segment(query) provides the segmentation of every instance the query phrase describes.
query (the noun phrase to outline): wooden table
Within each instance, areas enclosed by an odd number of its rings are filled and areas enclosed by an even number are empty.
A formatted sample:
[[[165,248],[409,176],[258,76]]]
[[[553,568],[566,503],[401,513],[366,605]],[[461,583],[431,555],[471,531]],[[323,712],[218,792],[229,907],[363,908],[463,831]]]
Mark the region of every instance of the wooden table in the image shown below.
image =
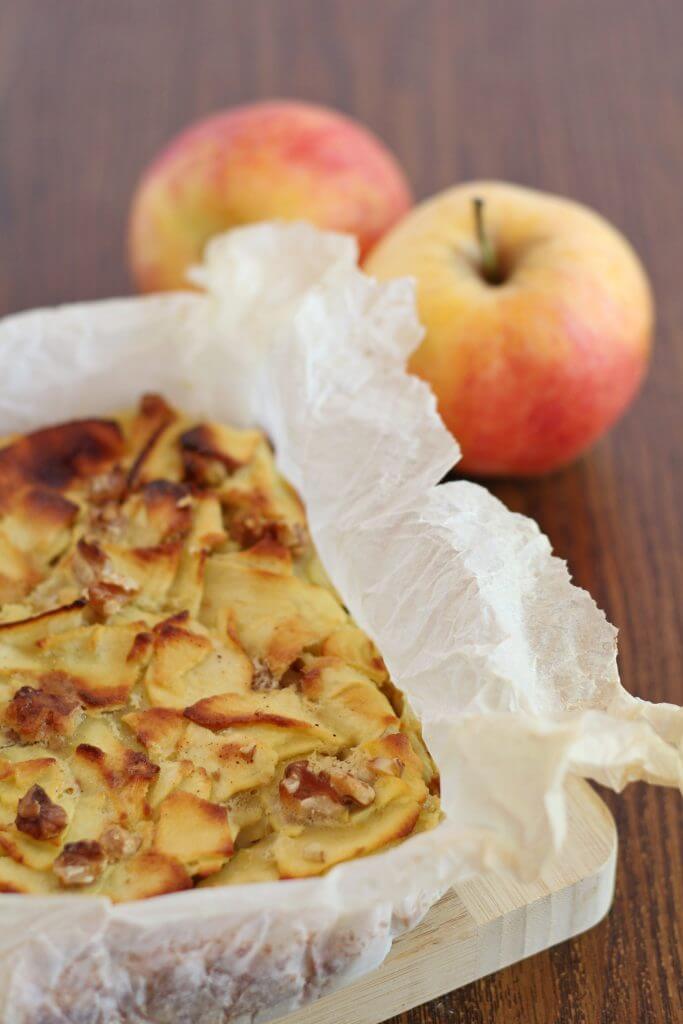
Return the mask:
[[[621,628],[621,666],[626,686],[648,699],[682,700],[683,398],[683,8],[679,0],[504,0],[474,3],[450,0],[3,0],[0,18],[0,314],[36,305],[129,292],[122,247],[126,208],[137,174],[166,138],[192,118],[225,104],[274,95],[300,96],[339,106],[372,125],[399,154],[420,197],[468,177],[500,177],[571,195],[598,208],[628,234],[652,271],[660,322],[652,372],[638,403],[613,433],[576,467],[536,483],[497,483],[493,490],[512,507],[536,517],[576,576]],[[675,794],[636,787],[609,801],[618,821],[622,846],[615,907],[607,921],[588,934],[395,1020],[405,1024],[672,1024],[682,1020],[683,808]]]

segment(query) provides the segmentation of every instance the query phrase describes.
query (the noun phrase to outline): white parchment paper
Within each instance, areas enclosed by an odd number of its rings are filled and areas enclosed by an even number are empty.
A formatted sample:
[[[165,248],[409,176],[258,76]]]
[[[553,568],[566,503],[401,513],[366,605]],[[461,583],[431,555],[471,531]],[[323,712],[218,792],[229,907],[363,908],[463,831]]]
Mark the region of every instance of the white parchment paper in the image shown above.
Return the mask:
[[[134,403],[143,390],[158,390],[187,410],[228,422],[261,425],[275,441],[279,465],[306,502],[312,533],[327,570],[359,624],[375,639],[397,684],[408,694],[442,774],[443,824],[382,854],[339,866],[322,878],[187,892],[115,907],[97,898],[0,896],[0,1021],[9,1024],[219,1024],[271,1019],[380,964],[397,932],[414,924],[448,886],[484,869],[509,870],[529,879],[563,843],[566,821],[564,782],[572,772],[619,789],[634,779],[683,787],[683,710],[672,705],[653,705],[626,694],[620,684],[616,664],[616,632],[585,592],[571,585],[567,571],[533,521],[508,511],[484,489],[468,482],[435,485],[457,459],[457,447],[440,422],[428,387],[404,373],[405,358],[421,339],[410,282],[376,283],[358,271],[353,241],[303,225],[258,225],[215,239],[194,278],[207,292],[118,300],[23,313],[0,322],[0,432],[9,433],[80,415],[100,415]]]

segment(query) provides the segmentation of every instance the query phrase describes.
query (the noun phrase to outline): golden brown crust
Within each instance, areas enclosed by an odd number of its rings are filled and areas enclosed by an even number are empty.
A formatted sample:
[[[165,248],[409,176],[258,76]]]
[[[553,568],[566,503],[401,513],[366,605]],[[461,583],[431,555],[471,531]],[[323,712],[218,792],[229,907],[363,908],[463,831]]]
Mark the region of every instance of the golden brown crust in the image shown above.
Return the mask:
[[[78,887],[90,885],[100,877],[104,868],[106,860],[104,851],[98,841],[82,840],[77,842],[67,843],[53,864],[53,872],[64,887]]]
[[[0,450],[0,493],[3,497],[3,503],[13,502],[15,494],[20,493],[27,487],[41,487],[60,492],[82,484],[106,470],[123,454],[123,438],[120,426],[114,420],[84,419],[45,428],[31,433]]]
[[[55,528],[64,528],[72,526],[78,513],[78,505],[66,498],[55,490],[51,490],[44,487],[30,487],[18,494],[12,504],[15,513],[36,524],[40,530],[48,526]]]

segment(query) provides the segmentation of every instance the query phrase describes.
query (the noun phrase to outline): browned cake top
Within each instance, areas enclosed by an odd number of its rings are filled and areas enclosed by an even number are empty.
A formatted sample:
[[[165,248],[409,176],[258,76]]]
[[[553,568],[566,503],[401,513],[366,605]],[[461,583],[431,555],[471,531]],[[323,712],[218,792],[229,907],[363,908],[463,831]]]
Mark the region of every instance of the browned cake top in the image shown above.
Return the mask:
[[[0,891],[96,893],[127,901],[190,887],[320,874],[338,862],[370,853],[438,821],[437,777],[413,717],[389,681],[382,658],[349,616],[327,578],[310,541],[302,504],[277,471],[264,434],[189,419],[156,396],[144,396],[138,409],[112,419],[83,419],[40,430],[0,447]]]

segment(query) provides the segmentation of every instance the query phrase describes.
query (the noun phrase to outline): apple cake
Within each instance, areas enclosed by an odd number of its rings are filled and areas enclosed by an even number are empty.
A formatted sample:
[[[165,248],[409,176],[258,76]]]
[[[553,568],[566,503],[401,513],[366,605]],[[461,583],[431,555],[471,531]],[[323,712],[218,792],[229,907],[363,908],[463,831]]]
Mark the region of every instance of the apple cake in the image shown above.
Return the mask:
[[[0,892],[102,894],[116,901],[133,900],[193,887],[314,876],[343,861],[379,850],[439,821],[438,775],[421,738],[418,722],[390,680],[378,651],[353,621],[330,583],[311,543],[301,502],[277,471],[268,439],[258,430],[239,430],[186,417],[156,395],[146,395],[135,410],[110,419],[80,419],[4,440],[0,449]]]

